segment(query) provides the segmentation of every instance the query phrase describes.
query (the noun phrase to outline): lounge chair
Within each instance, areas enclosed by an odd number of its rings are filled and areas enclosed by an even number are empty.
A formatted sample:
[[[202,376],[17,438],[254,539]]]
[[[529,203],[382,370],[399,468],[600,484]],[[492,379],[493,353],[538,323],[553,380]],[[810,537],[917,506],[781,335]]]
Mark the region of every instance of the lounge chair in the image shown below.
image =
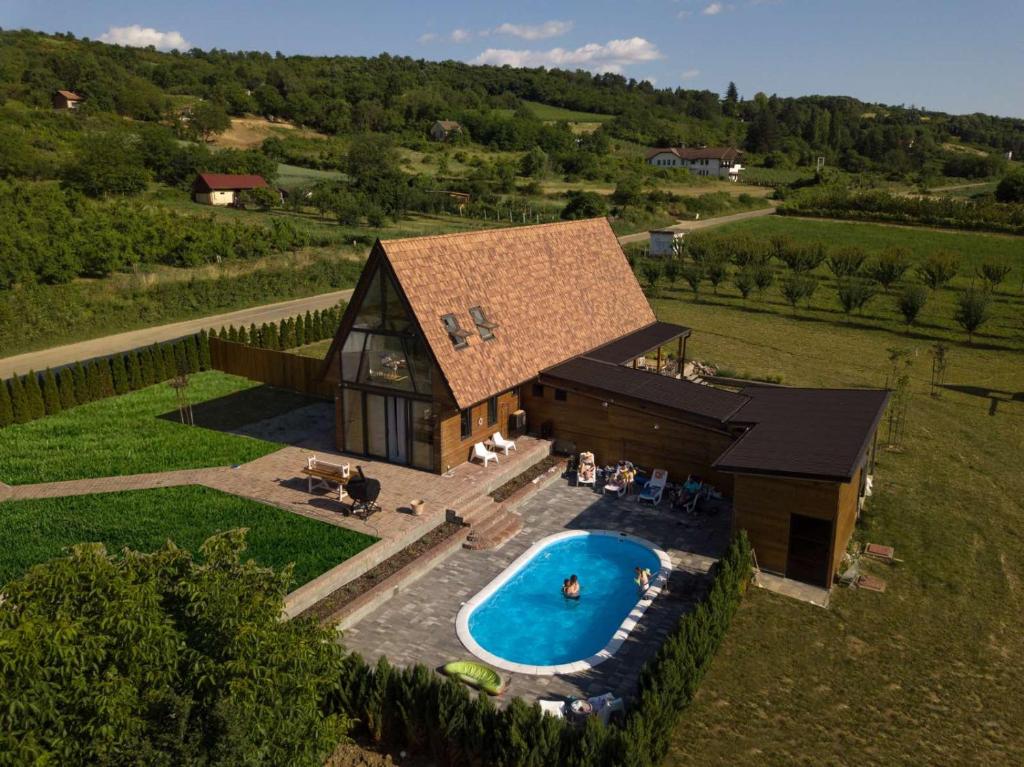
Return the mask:
[[[473,445],[472,459],[481,460],[486,467],[491,460],[498,464],[498,456],[496,452],[487,449],[483,442],[478,442]]]
[[[646,483],[638,496],[638,502],[649,501],[656,507],[660,502],[667,483],[668,475],[667,471],[663,469],[654,469],[651,478]]]
[[[496,450],[502,450],[505,456],[509,455],[509,450],[517,450],[516,443],[512,440],[506,440],[499,431],[492,434],[491,443]]]
[[[582,452],[579,457],[579,463],[576,482],[577,485],[588,485],[595,486],[597,475],[597,469],[593,452]]]

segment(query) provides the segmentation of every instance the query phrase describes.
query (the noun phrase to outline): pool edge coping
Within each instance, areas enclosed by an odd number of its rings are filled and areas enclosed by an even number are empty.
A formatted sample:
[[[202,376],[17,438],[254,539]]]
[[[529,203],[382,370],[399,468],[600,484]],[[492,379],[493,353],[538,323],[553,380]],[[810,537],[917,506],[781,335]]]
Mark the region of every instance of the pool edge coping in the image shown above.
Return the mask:
[[[456,619],[456,634],[467,651],[482,661],[507,671],[537,676],[578,673],[589,670],[614,656],[639,622],[645,612],[660,594],[673,569],[670,557],[665,551],[649,540],[628,533],[610,530],[597,529],[593,530],[567,530],[541,538],[530,546],[470,599],[462,604]],[[508,581],[541,550],[561,539],[597,535],[628,540],[648,548],[659,558],[660,568],[641,599],[637,601],[604,647],[589,658],[562,664],[548,665],[530,665],[507,660],[487,651],[476,642],[469,629],[469,619],[473,612]]]

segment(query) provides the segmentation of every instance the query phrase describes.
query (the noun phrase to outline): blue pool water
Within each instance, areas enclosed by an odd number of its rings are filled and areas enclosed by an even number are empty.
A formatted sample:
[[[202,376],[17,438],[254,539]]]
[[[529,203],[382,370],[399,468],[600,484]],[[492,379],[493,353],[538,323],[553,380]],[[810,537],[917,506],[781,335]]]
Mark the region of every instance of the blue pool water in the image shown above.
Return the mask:
[[[468,623],[471,635],[483,649],[505,660],[536,666],[557,665],[587,659],[605,647],[638,601],[638,591],[634,579],[634,567],[647,567],[654,577],[662,566],[658,557],[649,547],[627,539],[604,535],[582,535],[555,541],[539,551],[517,572],[471,613]],[[561,593],[562,582],[575,573],[581,584],[581,599],[565,599]]]

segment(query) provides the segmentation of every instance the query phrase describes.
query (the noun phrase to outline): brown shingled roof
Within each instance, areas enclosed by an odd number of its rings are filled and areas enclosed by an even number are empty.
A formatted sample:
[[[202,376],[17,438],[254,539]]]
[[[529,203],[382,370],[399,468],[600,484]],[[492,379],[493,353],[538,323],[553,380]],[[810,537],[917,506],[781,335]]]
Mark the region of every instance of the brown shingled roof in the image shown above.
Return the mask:
[[[458,405],[465,408],[535,377],[542,370],[651,324],[656,319],[606,219],[597,219],[383,241],[377,245],[390,264]],[[465,348],[455,349],[440,317],[453,313],[462,329],[471,331]],[[481,306],[488,320],[496,324],[493,341],[483,341],[477,332],[468,308]]]
[[[225,190],[241,190],[257,188],[266,188],[270,185],[260,175],[238,174],[206,173],[199,173],[194,182],[194,188],[210,191]]]
[[[57,90],[57,94],[61,95],[61,96],[70,101],[79,101],[83,100],[82,97],[75,93],[67,90]]]

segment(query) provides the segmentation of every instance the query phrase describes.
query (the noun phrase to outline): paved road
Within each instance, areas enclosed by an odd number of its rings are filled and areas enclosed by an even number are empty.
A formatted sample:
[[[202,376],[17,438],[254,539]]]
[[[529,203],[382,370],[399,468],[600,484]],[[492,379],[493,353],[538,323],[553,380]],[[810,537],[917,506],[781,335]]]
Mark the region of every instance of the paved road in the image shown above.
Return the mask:
[[[674,225],[663,228],[667,230],[677,232],[688,232],[774,214],[776,208],[770,207],[713,218],[691,221],[681,221]],[[622,236],[618,238],[619,244],[625,244],[646,241],[650,235],[647,231]]]
[[[25,374],[30,370],[40,371],[48,367],[54,368],[68,363],[126,351],[158,342],[182,337],[206,328],[234,325],[262,324],[309,311],[328,308],[351,296],[353,290],[349,289],[299,299],[249,308],[228,313],[132,331],[0,359],[0,380],[17,373]]]

